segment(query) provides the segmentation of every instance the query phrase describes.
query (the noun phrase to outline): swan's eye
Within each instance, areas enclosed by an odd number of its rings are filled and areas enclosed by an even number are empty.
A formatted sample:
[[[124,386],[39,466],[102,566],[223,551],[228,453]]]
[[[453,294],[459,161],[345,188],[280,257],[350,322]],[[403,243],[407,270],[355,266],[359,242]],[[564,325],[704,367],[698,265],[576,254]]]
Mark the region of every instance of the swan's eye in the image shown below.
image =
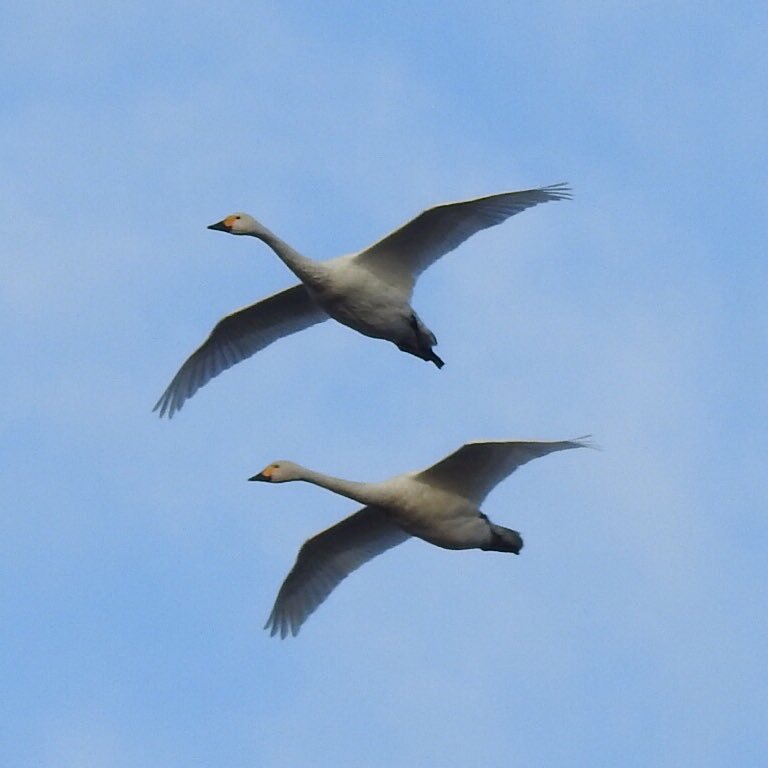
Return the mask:
[[[236,215],[234,218],[237,220],[240,220],[241,218],[241,216],[240,215]]]

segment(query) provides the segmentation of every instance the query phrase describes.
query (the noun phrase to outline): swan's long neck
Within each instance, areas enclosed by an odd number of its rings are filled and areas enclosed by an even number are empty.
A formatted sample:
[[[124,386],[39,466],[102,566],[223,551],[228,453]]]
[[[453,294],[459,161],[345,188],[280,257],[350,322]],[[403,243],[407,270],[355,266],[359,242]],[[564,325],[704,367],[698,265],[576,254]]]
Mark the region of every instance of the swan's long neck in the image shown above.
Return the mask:
[[[312,283],[321,279],[323,271],[322,265],[315,261],[302,255],[287,243],[270,231],[265,228],[254,235],[268,245],[295,275],[304,282]]]
[[[366,505],[379,505],[386,504],[387,498],[378,483],[364,483],[346,480],[327,475],[304,468],[303,467],[301,479]]]

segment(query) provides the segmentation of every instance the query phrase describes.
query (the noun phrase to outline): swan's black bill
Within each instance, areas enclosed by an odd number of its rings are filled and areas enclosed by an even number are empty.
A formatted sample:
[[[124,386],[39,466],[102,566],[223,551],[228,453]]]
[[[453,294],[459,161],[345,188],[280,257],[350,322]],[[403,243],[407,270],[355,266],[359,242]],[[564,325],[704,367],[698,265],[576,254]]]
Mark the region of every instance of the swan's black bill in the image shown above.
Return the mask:
[[[262,473],[253,476],[247,479],[250,481],[258,481],[269,482],[270,478]]]
[[[229,232],[229,228],[225,222],[225,220],[220,221],[207,227],[210,230],[214,230],[226,232]]]

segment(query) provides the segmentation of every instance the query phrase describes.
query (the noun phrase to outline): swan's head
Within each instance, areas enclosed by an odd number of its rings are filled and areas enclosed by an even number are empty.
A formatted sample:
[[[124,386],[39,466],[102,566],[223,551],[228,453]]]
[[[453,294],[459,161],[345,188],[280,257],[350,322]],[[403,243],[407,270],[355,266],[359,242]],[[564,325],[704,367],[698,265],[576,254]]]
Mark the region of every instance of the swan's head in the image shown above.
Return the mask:
[[[302,479],[302,475],[301,468],[292,462],[284,460],[280,460],[271,463],[263,470],[259,473],[249,478],[249,480],[277,483],[285,482]]]
[[[208,229],[226,232],[235,235],[247,235],[258,236],[261,232],[265,231],[263,226],[260,223],[247,213],[238,212],[230,215],[218,222],[207,227]]]

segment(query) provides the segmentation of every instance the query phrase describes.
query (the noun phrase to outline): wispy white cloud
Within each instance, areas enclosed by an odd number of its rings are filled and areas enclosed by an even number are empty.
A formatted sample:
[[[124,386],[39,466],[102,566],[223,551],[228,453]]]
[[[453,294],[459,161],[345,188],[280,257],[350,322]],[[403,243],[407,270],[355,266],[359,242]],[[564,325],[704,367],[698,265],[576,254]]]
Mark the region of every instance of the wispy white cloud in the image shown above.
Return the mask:
[[[376,11],[287,9],[245,4],[50,10],[35,4],[15,7],[17,41],[4,53],[13,112],[6,117],[2,307],[5,380],[2,489],[7,509],[1,560],[7,621],[5,688],[19,703],[0,753],[19,766],[37,741],[36,764],[67,765],[187,764],[197,759],[239,765],[419,764],[620,762],[624,765],[715,765],[748,752],[761,732],[761,605],[764,582],[760,418],[764,309],[754,301],[765,270],[756,257],[765,198],[755,140],[764,121],[757,63],[764,58],[754,11],[709,9],[686,28],[693,7],[634,9],[605,3],[520,10],[491,2],[441,15],[427,4]],[[574,184],[575,201],[538,208],[476,238],[425,275],[415,298],[449,364],[439,373],[391,347],[328,324],[282,342],[213,381],[169,424],[148,412],[168,377],[222,314],[291,282],[283,266],[258,243],[222,238],[203,227],[230,209],[247,208],[307,253],[322,257],[363,246],[430,203],[561,179]],[[315,487],[255,488],[244,479],[273,458],[286,457],[344,476],[374,479],[428,464],[467,439],[483,436],[568,437],[591,430],[606,450],[551,457],[524,468],[488,498],[487,513],[522,530],[528,544],[520,558],[439,551],[417,541],[388,553],[343,583],[294,642],[272,642],[259,628],[302,540],[354,508]]]

